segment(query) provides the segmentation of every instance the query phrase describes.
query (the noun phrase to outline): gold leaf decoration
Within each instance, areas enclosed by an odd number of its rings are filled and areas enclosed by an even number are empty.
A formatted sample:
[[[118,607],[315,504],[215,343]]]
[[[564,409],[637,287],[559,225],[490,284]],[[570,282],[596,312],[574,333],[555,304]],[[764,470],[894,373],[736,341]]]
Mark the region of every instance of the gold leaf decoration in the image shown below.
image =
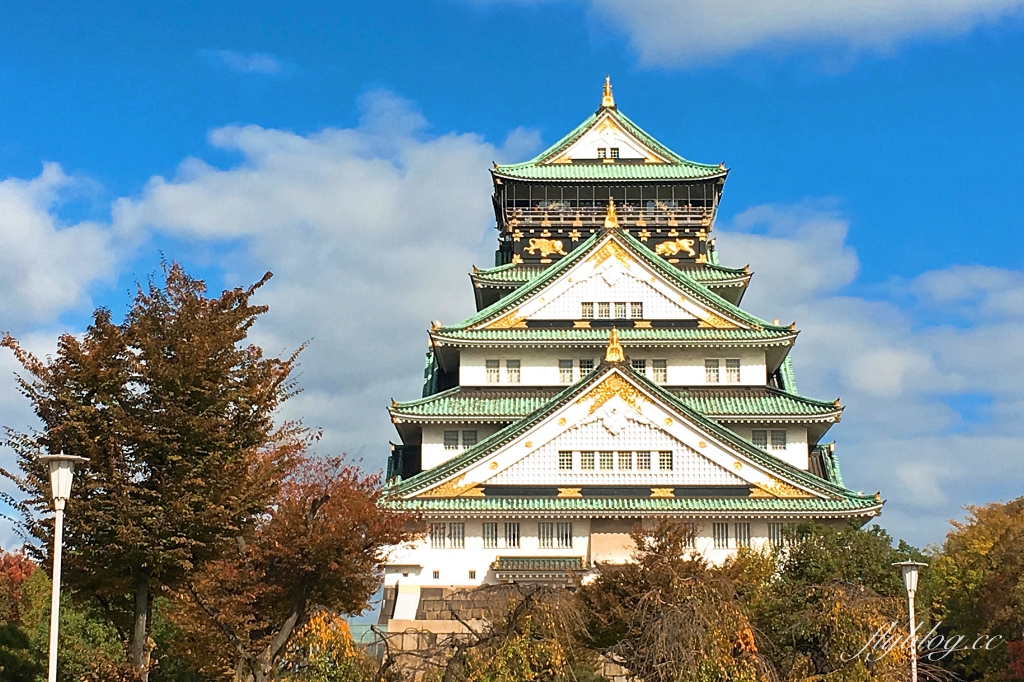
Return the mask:
[[[470,483],[464,483],[465,474],[461,474],[454,478],[444,482],[439,485],[420,494],[418,497],[425,498],[451,498],[463,496],[466,497],[484,497],[483,491],[474,484]]]
[[[674,488],[651,488],[651,498],[674,498]]]
[[[577,404],[582,404],[594,400],[589,409],[589,414],[593,413],[613,397],[617,396],[638,412],[642,412],[640,404],[646,400],[639,391],[617,374],[612,374],[577,400]]]
[[[515,310],[487,325],[485,329],[496,329],[519,328],[525,327],[524,321],[525,317],[521,315]]]
[[[702,328],[737,328],[736,324],[732,323],[717,315],[706,310],[705,312],[699,313],[700,319],[698,326]]]
[[[767,497],[786,498],[790,499],[812,497],[809,494],[797,488],[774,477],[769,477],[769,483],[755,483],[755,487],[751,492],[749,497],[762,498]]]
[[[610,258],[614,258],[624,265],[629,267],[631,260],[628,253],[614,240],[610,240],[588,258],[588,262],[592,263],[596,267],[600,266],[602,263]]]
[[[558,488],[558,498],[582,498],[581,488]]]

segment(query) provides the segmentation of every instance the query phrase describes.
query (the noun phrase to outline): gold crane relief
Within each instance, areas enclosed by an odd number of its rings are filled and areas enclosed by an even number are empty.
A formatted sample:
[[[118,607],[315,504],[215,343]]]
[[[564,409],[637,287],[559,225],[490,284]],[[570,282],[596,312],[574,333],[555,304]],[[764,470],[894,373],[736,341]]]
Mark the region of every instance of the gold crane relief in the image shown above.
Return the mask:
[[[530,238],[528,247],[524,250],[534,256],[536,251],[540,251],[541,257],[546,257],[551,254],[568,255],[563,248],[563,242],[560,240],[537,238]]]
[[[674,256],[683,252],[687,253],[690,257],[696,257],[697,254],[694,248],[695,239],[679,239],[672,241],[667,241],[656,245],[655,250],[658,255],[665,256]]]

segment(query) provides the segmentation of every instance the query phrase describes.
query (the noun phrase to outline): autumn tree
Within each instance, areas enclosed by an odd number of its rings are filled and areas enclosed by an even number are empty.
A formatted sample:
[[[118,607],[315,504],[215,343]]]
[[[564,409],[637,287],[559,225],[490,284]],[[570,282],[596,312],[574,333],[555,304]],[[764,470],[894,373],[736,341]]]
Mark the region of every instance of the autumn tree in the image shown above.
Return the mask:
[[[275,428],[274,412],[295,391],[291,376],[297,357],[266,358],[259,347],[246,343],[248,332],[267,307],[252,305],[251,298],[270,277],[269,273],[255,285],[208,297],[204,283],[187,275],[179,265],[164,266],[161,277],[139,286],[126,318],[117,324],[108,310],[98,309],[83,336],[61,335],[55,356],[43,362],[6,335],[1,344],[12,350],[26,372],[18,381],[41,423],[39,430],[7,434],[17,455],[20,473],[4,472],[19,487],[24,499],[8,501],[21,509],[23,533],[37,544],[36,555],[42,559],[51,543],[49,476],[39,454],[62,451],[91,460],[78,473],[66,516],[64,579],[71,591],[100,605],[122,637],[137,680],[147,680],[151,664],[150,613],[155,592],[160,589],[182,590],[193,572],[219,553],[224,539],[240,535],[261,514],[291,465],[289,448],[276,446],[298,436],[295,427]]]
[[[304,459],[284,483],[252,530],[229,541],[220,557],[192,575],[178,595],[178,610],[173,618],[185,635],[182,644],[210,675],[231,677],[238,682],[274,680],[292,637],[307,623],[311,613],[324,609],[341,614],[357,614],[368,608],[368,601],[381,584],[385,548],[405,541],[407,517],[379,507],[380,476],[364,474],[359,468],[334,459]]]

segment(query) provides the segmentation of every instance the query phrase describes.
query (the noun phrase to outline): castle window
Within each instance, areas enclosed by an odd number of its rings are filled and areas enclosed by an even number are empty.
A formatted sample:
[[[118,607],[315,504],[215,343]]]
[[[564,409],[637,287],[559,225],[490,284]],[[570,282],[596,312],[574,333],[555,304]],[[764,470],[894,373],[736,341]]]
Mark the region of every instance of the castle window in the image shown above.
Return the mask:
[[[719,359],[705,359],[705,377],[707,383],[719,383],[720,379],[719,374]]]
[[[498,531],[496,522],[484,522],[482,526],[483,545],[485,549],[493,549],[498,547]]]
[[[457,549],[461,549],[465,548],[465,523],[451,523],[449,526],[449,547]]]
[[[459,432],[456,430],[445,430],[443,433],[443,439],[444,449],[449,450],[457,450],[459,446]]]
[[[597,147],[597,158],[602,159],[607,158],[607,148],[603,147],[599,147],[598,149]]]
[[[507,381],[510,383],[520,383],[521,375],[521,361],[517,359],[515,360],[506,360]]]
[[[539,547],[543,549],[549,549],[554,547],[554,538],[555,530],[554,523],[550,522],[542,522],[538,524],[538,533]]]
[[[507,522],[504,524],[505,546],[507,548],[520,548],[520,524],[517,522]]]
[[[736,523],[734,526],[734,531],[736,547],[750,547],[750,523]]]
[[[446,523],[433,523],[431,526],[429,538],[431,548],[445,548],[446,528]]]
[[[559,470],[572,470],[573,466],[573,453],[570,451],[562,451],[558,453],[558,458]]]
[[[624,319],[627,317],[626,312],[627,308],[627,304],[624,302],[614,302],[615,314],[615,319]]]
[[[597,302],[597,318],[610,318],[611,314],[610,302]]]
[[[637,465],[637,470],[651,470],[651,452],[639,452],[636,457]]]
[[[771,546],[775,548],[783,547],[785,543],[784,524],[777,522],[768,523],[768,539]]]
[[[599,452],[599,464],[601,470],[613,470],[613,452]]]
[[[559,371],[559,382],[567,384],[572,383],[573,377],[573,361],[569,359],[558,361]]]
[[[594,302],[581,302],[581,317],[586,319],[590,319],[594,317]]]
[[[567,522],[561,522],[556,524],[556,538],[557,548],[562,549],[571,549],[573,536],[572,529],[572,524]]]
[[[751,440],[754,445],[762,449],[767,449],[768,445],[768,432],[765,430],[752,430],[751,435]]]
[[[632,302],[630,305],[630,317],[634,319],[643,319],[643,302]]]
[[[673,469],[673,453],[669,451],[658,452],[659,469],[663,471],[669,471]]]
[[[653,359],[652,364],[653,380],[657,383],[667,383],[667,359]]]
[[[787,447],[787,434],[785,430],[773,430],[771,433],[771,450],[785,450]]]
[[[642,375],[646,375],[646,370],[647,364],[646,359],[634,359],[630,361],[631,367],[634,371]]]
[[[738,383],[740,380],[740,359],[725,359],[725,366],[726,372],[725,376],[726,382],[733,383]]]
[[[472,570],[468,571],[468,577],[471,581],[476,579],[476,572],[475,570]]]
[[[695,542],[697,534],[697,528],[695,523],[690,522],[682,524],[686,535],[683,541],[684,548],[689,549],[695,549]]]
[[[619,156],[620,149],[616,147],[613,147],[609,149],[610,154],[610,158],[616,159],[620,157]]]
[[[581,470],[594,470],[595,466],[595,452],[581,452]]]
[[[715,549],[727,549],[729,546],[729,538],[728,523],[713,523],[713,541]]]
[[[462,432],[462,444],[464,448],[468,448],[477,444],[478,440],[478,432],[475,430],[466,430]]]
[[[588,373],[594,369],[594,363],[593,359],[579,359],[579,369],[581,378]]]
[[[486,383],[498,383],[500,380],[500,360],[485,360],[486,370]]]
[[[633,452],[618,452],[618,470],[633,470]]]
[[[436,580],[440,579],[440,571],[435,569],[432,573],[432,576],[435,581]]]

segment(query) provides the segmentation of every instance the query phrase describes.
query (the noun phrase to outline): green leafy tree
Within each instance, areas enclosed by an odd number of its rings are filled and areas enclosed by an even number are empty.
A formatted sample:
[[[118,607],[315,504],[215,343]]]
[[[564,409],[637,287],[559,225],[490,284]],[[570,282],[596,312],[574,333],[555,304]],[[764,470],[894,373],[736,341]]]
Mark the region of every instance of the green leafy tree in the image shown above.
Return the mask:
[[[108,310],[98,309],[81,339],[69,334],[60,336],[56,356],[43,362],[26,351],[8,334],[0,344],[12,349],[26,372],[19,380],[21,391],[30,401],[43,427],[26,433],[9,433],[9,442],[17,453],[20,473],[4,472],[21,490],[24,499],[8,501],[22,510],[22,530],[43,549],[53,545],[48,474],[38,454],[61,451],[89,458],[89,463],[80,469],[68,508],[65,536],[65,581],[72,592],[99,605],[122,638],[136,680],[148,680],[153,645],[150,618],[154,597],[160,589],[182,590],[189,575],[218,554],[225,538],[238,536],[265,510],[281,479],[290,471],[289,449],[274,446],[298,435],[294,425],[276,430],[273,418],[278,406],[295,391],[291,376],[297,357],[268,358],[245,338],[265,307],[252,305],[251,298],[270,276],[248,288],[226,291],[216,298],[207,297],[204,283],[187,275],[178,264],[164,267],[162,279],[139,287],[125,321],[115,325]]]

